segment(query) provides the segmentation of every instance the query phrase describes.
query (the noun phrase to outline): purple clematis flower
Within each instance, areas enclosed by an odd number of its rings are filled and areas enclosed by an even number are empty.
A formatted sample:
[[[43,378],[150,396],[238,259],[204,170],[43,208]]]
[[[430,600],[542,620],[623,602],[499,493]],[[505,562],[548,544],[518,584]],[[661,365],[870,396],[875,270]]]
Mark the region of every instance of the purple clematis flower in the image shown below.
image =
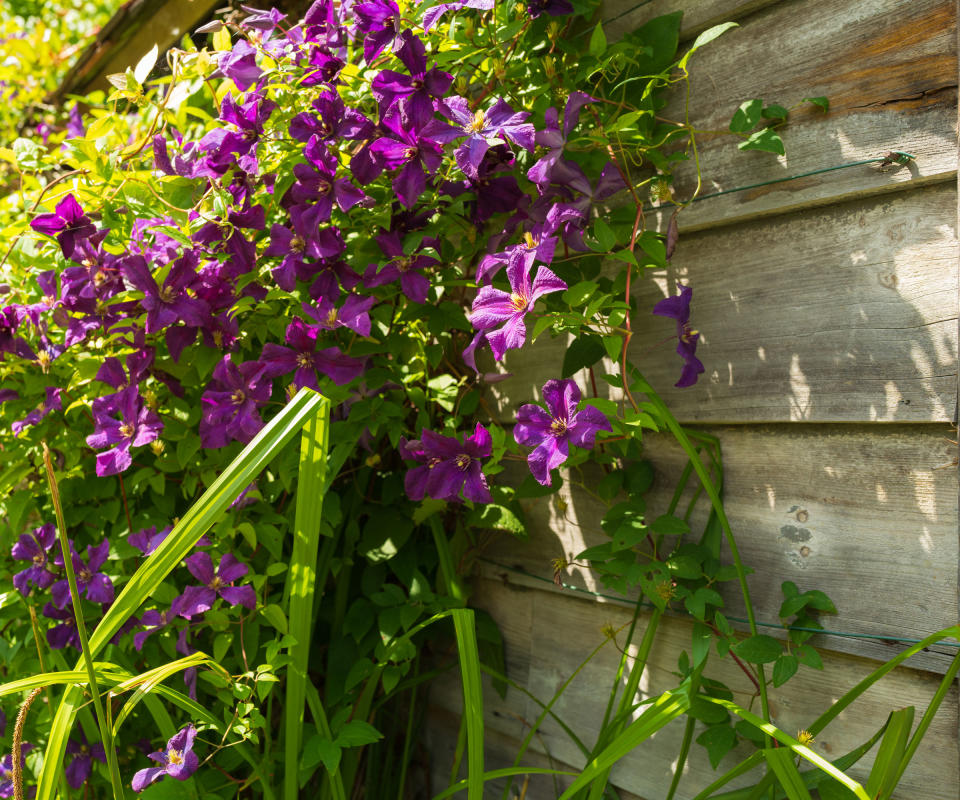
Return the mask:
[[[231,553],[224,554],[221,559],[215,573],[211,556],[204,551],[192,555],[185,560],[185,564],[193,576],[204,585],[200,586],[188,586],[181,596],[178,611],[179,615],[187,619],[201,614],[210,609],[218,596],[231,606],[240,605],[252,611],[256,606],[256,595],[252,585],[234,586],[233,583],[247,574],[248,566],[238,561]]]
[[[34,529],[31,533],[22,533],[12,548],[11,554],[14,559],[31,562],[31,566],[15,574],[13,578],[13,583],[23,596],[27,595],[31,583],[39,589],[46,589],[54,583],[56,576],[56,568],[51,561],[49,552],[56,542],[57,536],[55,525],[49,523]]]
[[[572,14],[574,10],[572,3],[567,0],[527,0],[527,9],[528,13],[532,18],[536,18],[545,13],[551,16],[559,16]]]
[[[204,448],[217,448],[225,446],[233,439],[247,444],[263,426],[258,409],[269,400],[273,383],[265,373],[265,364],[258,361],[250,361],[237,366],[227,354],[215,367],[212,375],[213,383],[202,395],[203,411],[200,426],[201,443]]]
[[[316,328],[327,330],[333,330],[339,327],[346,327],[365,337],[370,335],[371,325],[369,314],[370,309],[377,300],[372,297],[361,297],[351,293],[338,309],[330,298],[321,298],[315,307],[306,303],[302,304],[303,311],[316,322]]]
[[[39,233],[55,236],[65,257],[71,258],[78,240],[92,236],[97,232],[89,217],[85,215],[81,207],[72,194],[67,194],[57,205],[54,213],[42,214],[33,219],[30,224],[31,228]]]
[[[147,638],[165,627],[178,617],[183,606],[183,597],[181,594],[172,601],[170,608],[161,612],[154,609],[146,610],[138,623],[146,628],[134,634],[133,638],[135,649],[140,653]]]
[[[383,107],[384,112],[392,105],[397,104],[402,122],[407,125],[424,126],[434,115],[434,99],[440,99],[447,93],[453,81],[453,76],[436,68],[427,70],[426,51],[423,41],[406,29],[400,34],[399,45],[395,47],[395,54],[403,62],[410,74],[406,75],[390,70],[383,70],[373,79],[372,90],[375,97]]]
[[[49,619],[59,621],[59,624],[47,629],[46,636],[48,643],[52,649],[62,649],[69,646],[81,651],[81,644],[76,625],[76,619],[72,609],[59,609],[48,601],[42,610],[42,614]]]
[[[678,389],[688,387],[696,383],[698,376],[706,370],[695,354],[699,335],[698,331],[692,329],[689,323],[692,287],[679,285],[680,294],[660,300],[653,309],[653,314],[668,317],[676,320],[678,341],[676,352],[685,360],[680,378],[675,385]]]
[[[525,122],[529,112],[515,112],[503,99],[499,99],[489,110],[473,112],[465,98],[454,96],[439,103],[439,110],[456,124],[455,131],[444,140],[449,141],[465,133],[467,138],[454,153],[458,164],[467,177],[476,178],[485,154],[489,148],[507,140],[529,151],[533,151],[535,142],[535,129],[533,125]]]
[[[426,495],[438,499],[457,501],[462,488],[465,498],[475,502],[491,502],[492,498],[480,463],[481,459],[489,457],[492,452],[492,437],[484,427],[477,423],[474,433],[461,444],[458,439],[437,434],[427,429],[422,430],[422,440],[410,442],[401,439],[400,452],[405,459],[416,461],[419,465],[409,470],[405,478],[405,489],[411,500],[421,500]]]
[[[83,122],[82,113],[79,104],[74,103],[70,109],[66,129],[67,138],[83,138],[86,134],[86,129]]]
[[[67,782],[73,789],[78,789],[89,779],[92,769],[92,760],[96,759],[105,764],[106,760],[104,747],[100,742],[90,745],[82,729],[78,727],[77,731],[79,742],[71,737],[66,744],[66,754],[74,757],[64,770]]]
[[[425,32],[429,32],[437,23],[441,17],[451,10],[459,10],[466,7],[482,10],[489,10],[494,8],[494,0],[456,0],[455,2],[443,3],[434,6],[430,8],[424,13],[423,22],[422,22]]]
[[[612,427],[604,414],[593,406],[586,405],[578,413],[577,408],[582,394],[573,379],[549,380],[542,388],[542,395],[547,407],[546,411],[538,405],[528,404],[521,406],[517,413],[517,423],[514,428],[514,435],[518,444],[535,448],[528,458],[528,464],[535,479],[543,485],[551,485],[551,470],[558,468],[567,460],[569,453],[569,443],[588,449],[593,447],[596,434],[600,430],[612,431]]]
[[[132,385],[115,394],[95,399],[91,405],[95,426],[94,432],[86,438],[87,445],[97,449],[111,447],[107,451],[98,453],[96,459],[96,472],[99,477],[122,473],[132,464],[131,448],[146,445],[158,438],[164,426],[157,414],[144,403],[140,395],[138,386]]]
[[[53,411],[62,409],[61,389],[53,387],[46,387],[44,403],[21,420],[12,423],[11,428],[15,436],[19,436],[25,428],[37,424],[41,421]]]
[[[383,232],[375,238],[383,253],[392,259],[378,271],[376,265],[370,265],[364,276],[364,283],[367,287],[372,288],[391,283],[399,279],[402,292],[409,298],[418,303],[426,303],[431,282],[422,272],[440,263],[437,259],[418,253],[427,247],[427,242],[422,243],[413,254],[405,254],[401,237],[398,232]]]
[[[199,764],[199,758],[193,750],[193,745],[197,732],[196,728],[191,724],[181,730],[169,740],[164,751],[150,753],[148,757],[162,765],[143,769],[135,773],[131,786],[135,792],[140,792],[149,785],[164,777],[169,776],[181,781],[186,780],[194,773]]]
[[[369,148],[376,166],[399,170],[392,183],[394,191],[403,206],[410,208],[414,205],[426,187],[426,175],[435,173],[442,163],[443,149],[441,142],[450,138],[450,127],[436,119],[430,119],[424,125],[403,125],[398,112],[386,116],[382,124],[386,134],[375,140]]]
[[[559,121],[559,114],[556,108],[550,107],[545,113],[545,126],[543,130],[537,131],[535,139],[537,145],[548,147],[551,151],[532,166],[527,174],[529,179],[542,189],[551,182],[551,171],[559,160],[569,137],[578,122],[581,109],[588,104],[597,100],[584,92],[575,91],[570,94],[564,109],[564,118],[562,130]]]
[[[145,294],[141,304],[147,314],[145,328],[148,334],[157,332],[179,321],[191,326],[201,326],[209,312],[208,305],[202,300],[191,296],[187,291],[197,283],[197,254],[189,249],[173,263],[162,287],[158,285],[149,268],[146,259],[140,255],[133,255],[121,261],[121,269],[128,282]]]
[[[520,348],[524,345],[526,336],[525,317],[539,297],[549,293],[565,290],[568,285],[545,266],[539,267],[536,277],[531,281],[530,276],[531,268],[524,259],[518,259],[506,267],[511,289],[510,293],[486,285],[479,290],[472,307],[471,322],[476,329],[484,332],[496,359],[501,360],[507,350]],[[497,330],[490,330],[501,325]]]
[[[87,546],[87,563],[85,563],[73,548],[72,539],[70,543],[72,563],[76,578],[79,594],[94,602],[103,603],[111,603],[114,598],[114,588],[110,578],[98,572],[109,556],[110,542],[105,538],[98,546]],[[65,578],[53,584],[51,592],[54,605],[62,610],[70,600],[70,588],[68,582]],[[62,553],[56,552],[55,563],[63,565]]]
[[[335,141],[339,139],[358,140],[369,139],[373,134],[373,124],[361,113],[346,106],[337,92],[332,89],[324,92],[312,103],[317,115],[306,112],[298,113],[291,121],[289,127],[290,136],[302,142],[307,142],[313,135],[324,141]]]
[[[128,536],[127,541],[129,544],[142,552],[144,556],[148,556],[154,552],[164,540],[172,529],[170,525],[158,532],[156,526],[151,526]]]
[[[357,19],[356,32],[360,34],[365,34],[364,43],[364,60],[369,64],[389,45],[393,42],[397,35],[397,25],[401,15],[397,4],[390,0],[372,0],[354,6],[354,13]]]
[[[319,390],[317,372],[326,375],[338,385],[347,384],[362,374],[365,368],[365,361],[345,355],[336,346],[317,350],[317,331],[299,319],[294,319],[286,330],[286,347],[270,343],[265,344],[260,358],[265,366],[265,375],[271,379],[295,371],[294,384],[297,388],[308,387]]]
[[[220,71],[236,85],[237,89],[243,91],[260,78],[262,71],[256,64],[256,50],[244,39],[239,39],[233,46],[232,50],[222,53],[219,57],[218,67]]]

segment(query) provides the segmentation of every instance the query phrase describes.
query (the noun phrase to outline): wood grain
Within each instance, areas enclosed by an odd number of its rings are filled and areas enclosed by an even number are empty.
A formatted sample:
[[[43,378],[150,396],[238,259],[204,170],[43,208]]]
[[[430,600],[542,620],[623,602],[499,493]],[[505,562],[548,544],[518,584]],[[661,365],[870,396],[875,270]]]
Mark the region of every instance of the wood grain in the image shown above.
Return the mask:
[[[950,0],[929,0],[856,3],[821,0],[743,3],[716,0],[685,4],[684,35],[688,36],[726,19],[739,21],[742,26],[702,49],[691,62],[689,121],[699,130],[698,144],[703,185],[701,196],[796,176],[803,177],[698,201],[682,213],[682,229],[689,231],[916,185],[950,180],[956,172],[957,90],[956,4]],[[753,98],[795,109],[781,131],[787,155],[739,151],[740,138],[726,133],[730,118],[740,103]],[[675,9],[666,3],[645,3],[624,16],[619,16],[637,3],[623,2],[607,6],[609,34],[618,36],[659,14]],[[807,173],[881,156],[893,149],[915,154],[916,162],[904,167],[860,166],[813,175]],[[675,198],[692,197],[697,179],[693,160],[679,166],[675,174]],[[685,99],[680,86],[662,116],[683,121]],[[831,101],[829,114],[802,102],[804,97],[825,96]]]
[[[953,420],[956,405],[957,301],[956,188],[949,183],[682,236],[670,269],[651,272],[637,283],[631,356],[680,420],[687,422],[921,422]],[[538,397],[543,382],[559,376],[567,340],[542,336],[534,344],[508,354],[503,368],[515,376],[493,387],[491,397],[500,419],[512,419],[517,406]],[[698,353],[707,370],[694,388],[674,389],[682,363],[672,351],[673,321],[649,313],[659,298],[676,292],[678,282],[694,287],[691,324],[702,333]],[[620,394],[600,382],[600,390],[617,399]],[[576,377],[583,388],[589,385],[584,370]]]
[[[945,468],[957,454],[947,426],[891,426],[879,431],[869,426],[803,426],[787,425],[705,429],[719,437],[723,450],[725,508],[745,564],[756,571],[748,580],[759,619],[778,625],[777,612],[782,601],[781,583],[793,580],[802,590],[821,589],[832,598],[840,613],[822,618],[824,628],[855,634],[922,638],[960,620],[956,590],[957,538],[957,484],[955,468]],[[508,568],[518,568],[547,582],[552,576],[551,559],[561,556],[569,560],[585,548],[609,540],[598,524],[607,508],[573,481],[592,488],[600,474],[569,474],[558,496],[523,501],[532,540],[527,543],[503,536],[484,550],[484,557]],[[655,465],[655,484],[645,498],[650,519],[665,513],[686,458],[669,435],[647,435],[643,453]],[[883,660],[902,649],[893,644],[854,638],[818,637],[818,645]],[[593,573],[584,567],[569,567],[563,581],[586,590],[605,591]],[[721,591],[731,616],[745,616],[738,586],[729,582]],[[693,537],[701,535],[709,507],[703,499],[695,505],[691,520]],[[950,658],[932,653],[917,658],[924,668],[943,672]],[[516,583],[520,576],[486,565],[486,572]],[[686,510],[690,494],[688,490],[679,507]]]
[[[681,41],[690,41],[708,27],[728,21],[741,21],[750,14],[780,1],[778,0],[606,0],[601,5],[605,33],[610,41],[619,40],[626,33],[636,29],[654,17],[683,10],[683,15],[680,33]]]
[[[627,609],[534,590],[510,587],[482,579],[474,586],[476,602],[501,622],[515,615],[531,619],[530,629],[519,637],[506,630],[508,669],[521,651],[527,665],[514,676],[546,702],[572,672],[604,638],[600,628],[608,624],[620,629],[632,616]],[[903,668],[885,678],[842,715],[818,737],[815,750],[833,759],[867,739],[881,725],[891,709],[914,703],[921,714],[937,686],[937,677]],[[824,653],[825,671],[802,670],[792,681],[770,695],[773,721],[788,732],[796,733],[877,666],[871,662],[838,654]],[[943,706],[895,796],[901,798],[955,798],[958,783],[956,687]],[[554,707],[560,718],[589,744],[596,735],[619,656],[611,641],[585,667]],[[614,783],[642,797],[662,798],[669,784],[683,728],[679,721],[671,724],[621,762],[612,777]],[[648,697],[676,685],[676,660],[681,650],[689,647],[691,628],[686,622],[670,619],[661,624],[649,668],[641,684],[641,693]],[[485,695],[485,717],[489,738],[518,741],[537,714],[537,705],[518,693],[509,692],[505,701],[489,691]],[[583,758],[554,722],[546,722],[530,747],[559,761],[582,768]],[[747,705],[753,688],[731,659],[711,658],[707,674],[731,687],[739,704]],[[701,747],[694,747],[677,797],[688,798],[716,777]],[[454,679],[435,686],[431,703],[446,710],[459,708],[459,687]],[[849,772],[862,779],[872,762],[873,752]],[[732,754],[720,764],[721,771],[737,762]],[[625,633],[617,635],[622,648]],[[750,751],[743,746],[741,757]]]

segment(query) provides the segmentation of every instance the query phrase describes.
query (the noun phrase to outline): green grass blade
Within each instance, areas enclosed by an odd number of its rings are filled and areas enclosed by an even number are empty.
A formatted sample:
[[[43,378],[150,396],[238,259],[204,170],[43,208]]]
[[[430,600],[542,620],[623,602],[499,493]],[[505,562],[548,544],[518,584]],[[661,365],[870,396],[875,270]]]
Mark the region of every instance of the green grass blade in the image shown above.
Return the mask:
[[[862,785],[848,776],[828,761],[775,726],[734,703],[723,699],[704,695],[700,695],[704,701],[710,702],[723,707],[760,730],[766,735],[778,741],[849,789],[861,800],[872,800]]]
[[[467,779],[468,800],[482,800],[484,781],[484,724],[481,673],[475,626],[474,613],[471,609],[458,608],[452,610],[459,655],[464,697],[464,718],[466,722],[467,740],[468,775]]]
[[[858,697],[866,691],[884,676],[909,658],[942,639],[949,638],[960,639],[960,625],[954,625],[932,634],[904,651],[880,667],[861,681],[838,700],[807,729],[813,736],[820,732]]]
[[[811,796],[797,767],[793,760],[792,751],[786,748],[770,748],[763,751],[767,762],[787,796],[788,800],[811,800]]]
[[[706,798],[712,797],[717,790],[736,778],[754,769],[764,761],[762,751],[757,751],[729,770],[696,795],[692,800],[706,800]],[[747,790],[736,790],[732,793],[725,793],[721,796],[733,800],[735,795],[741,791],[751,791],[752,787]],[[736,800],[742,800],[743,796],[736,796]]]
[[[130,579],[91,636],[90,645],[94,654],[100,651],[109,640],[191,550],[203,534],[207,532],[228,507],[315,413],[325,398],[308,389],[302,389],[276,417],[264,427],[184,515],[155,552],[151,554]]]
[[[276,417],[263,428],[181,519],[164,541],[146,560],[130,579],[94,631],[89,642],[91,655],[98,653],[121,627],[153,593],[164,579],[190,551],[200,538],[259,473],[316,412],[325,399],[309,389],[302,389]],[[53,800],[56,792],[57,767],[63,760],[66,742],[77,706],[83,700],[74,687],[66,692],[54,718],[38,783],[36,800]],[[264,781],[261,787],[267,797],[273,794]]]
[[[896,775],[893,786],[897,785],[930,725],[946,695],[952,686],[960,667],[960,652],[954,658],[923,715],[907,747]]]
[[[546,768],[520,767],[510,767],[490,771],[482,774],[482,781],[485,782],[505,777],[540,774],[547,775],[562,775],[571,776],[577,773]],[[440,793],[434,796],[432,800],[442,800],[468,788],[468,779],[464,779],[452,785]]]
[[[290,660],[287,671],[284,717],[285,734],[284,755],[285,766],[284,785],[284,800],[296,800],[299,792],[299,771],[311,635],[313,627],[313,600],[316,587],[316,568],[325,489],[327,482],[327,458],[329,439],[329,403],[325,399],[303,428],[301,443],[292,552],[288,574],[289,596],[288,618],[290,635],[295,640],[288,649]],[[341,776],[331,776],[332,782],[341,781]]]
[[[899,772],[899,767],[904,756],[913,724],[915,710],[913,705],[893,711],[890,715],[886,731],[881,742],[877,756],[866,783],[866,790],[871,797],[883,799],[889,796],[896,784]]]
[[[678,689],[666,692],[662,695],[600,753],[593,759],[561,796],[559,800],[567,800],[605,774],[613,765],[636,747],[670,722],[685,713],[690,708],[689,681]]]
[[[113,723],[113,736],[116,737],[122,724],[137,705],[153,692],[158,685],[171,676],[192,667],[198,667],[208,665],[217,666],[205,653],[197,652],[117,684],[112,690],[115,695],[135,688],[134,692],[125,703]]]

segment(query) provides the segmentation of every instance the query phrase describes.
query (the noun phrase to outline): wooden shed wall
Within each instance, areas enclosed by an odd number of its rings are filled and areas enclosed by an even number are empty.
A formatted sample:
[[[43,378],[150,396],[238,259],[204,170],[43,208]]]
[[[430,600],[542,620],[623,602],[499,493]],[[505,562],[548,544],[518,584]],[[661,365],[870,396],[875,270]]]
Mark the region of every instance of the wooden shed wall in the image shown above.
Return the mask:
[[[643,360],[645,372],[682,420],[718,435],[724,450],[726,507],[745,560],[758,571],[749,579],[760,619],[775,623],[782,580],[828,592],[840,613],[823,621],[829,629],[856,634],[918,638],[958,620],[958,531],[956,449],[949,441],[957,403],[957,0],[607,0],[607,38],[614,38],[662,13],[684,9],[684,40],[715,23],[735,19],[742,26],[698,54],[692,65],[691,116],[702,129],[724,128],[739,102],[755,97],[789,106],[809,96],[829,96],[831,112],[797,111],[783,132],[787,157],[740,152],[730,137],[704,138],[701,151],[706,195],[906,150],[917,158],[905,167],[857,166],[710,197],[683,212],[679,247],[670,267],[637,288],[640,309],[675,290],[678,280],[695,287],[693,310],[707,372],[693,389],[675,390],[677,363],[660,355]],[[587,592],[554,587],[549,560],[601,541],[600,510],[587,494],[565,488],[560,497],[530,501],[531,543],[501,540],[485,553],[474,587],[475,603],[491,612],[504,633],[510,675],[539,697],[547,698],[603,638],[600,628],[629,618],[626,604],[589,593],[602,590],[588,572],[571,567],[564,581]],[[817,636],[826,670],[805,670],[772,696],[773,720],[789,731],[801,728],[902,645],[865,638]],[[955,650],[935,647],[892,674],[821,735],[814,748],[832,758],[865,740],[891,709],[914,703],[922,712]],[[955,687],[902,782],[898,798],[960,798],[957,695]],[[670,781],[682,728],[675,723],[625,760],[612,776],[624,797],[663,798]],[[505,363],[514,377],[498,385],[494,406],[505,420],[558,371],[563,343],[543,338]],[[568,689],[556,711],[589,743],[597,730],[618,653],[608,646]],[[502,701],[491,691],[486,694],[490,766],[509,763],[538,709],[514,690]],[[430,729],[437,778],[448,779],[457,726],[458,685],[452,680],[435,690]],[[683,618],[666,620],[642,689],[648,695],[672,685],[677,653],[689,644],[690,626]],[[652,504],[664,506],[683,461],[675,444],[648,436],[647,451],[658,469]],[[583,764],[557,727],[547,724],[535,741],[527,763]],[[689,798],[716,776],[701,749],[695,747],[677,796]],[[636,354],[670,334],[671,321],[652,318],[636,324]],[[739,670],[719,661],[714,667],[743,701],[750,693]],[[527,788],[530,800],[554,797],[552,781],[536,777]],[[692,174],[678,179],[678,194],[690,191]],[[738,597],[729,593],[730,614],[738,614]],[[851,772],[866,775],[872,756]]]

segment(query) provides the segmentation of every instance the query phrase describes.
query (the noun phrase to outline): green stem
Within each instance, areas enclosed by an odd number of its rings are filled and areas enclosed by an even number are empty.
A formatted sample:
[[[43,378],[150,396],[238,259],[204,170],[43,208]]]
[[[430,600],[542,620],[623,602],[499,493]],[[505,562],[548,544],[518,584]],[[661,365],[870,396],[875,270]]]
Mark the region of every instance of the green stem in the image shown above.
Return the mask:
[[[124,794],[118,766],[111,728],[107,720],[95,673],[81,607],[78,587],[74,570],[59,491],[48,447],[44,441],[43,446],[43,456],[49,487],[57,521],[58,533],[64,565],[70,591],[77,629],[93,702],[110,773],[113,792],[115,800],[123,800]]]
[[[641,374],[637,373],[637,379],[634,386],[638,386],[647,396],[678,442],[687,454],[710,500],[719,521],[736,568],[741,591],[744,601],[751,636],[757,635],[756,615],[751,600],[746,571],[735,540],[718,491],[690,438],[663,401]],[[765,721],[769,721],[769,705],[764,666],[757,665],[762,716]],[[768,736],[766,745],[770,746]]]
[[[696,721],[693,717],[688,715],[686,721],[685,728],[677,763],[668,793],[665,800],[673,800],[681,779],[686,760],[688,756],[693,736]]]
[[[438,555],[441,576],[446,593],[453,599],[456,606],[461,607],[465,606],[467,601],[467,592],[456,572],[455,565],[448,539],[437,516],[432,516],[430,520],[430,525]]]
[[[634,704],[642,676],[649,657],[659,624],[664,611],[657,607],[653,611],[647,624],[625,688],[620,700],[617,714],[615,718],[618,722],[610,728],[603,728],[598,739],[598,750],[622,732],[629,723],[629,713]],[[592,782],[588,800],[600,800],[608,782],[610,769],[607,769]]]

